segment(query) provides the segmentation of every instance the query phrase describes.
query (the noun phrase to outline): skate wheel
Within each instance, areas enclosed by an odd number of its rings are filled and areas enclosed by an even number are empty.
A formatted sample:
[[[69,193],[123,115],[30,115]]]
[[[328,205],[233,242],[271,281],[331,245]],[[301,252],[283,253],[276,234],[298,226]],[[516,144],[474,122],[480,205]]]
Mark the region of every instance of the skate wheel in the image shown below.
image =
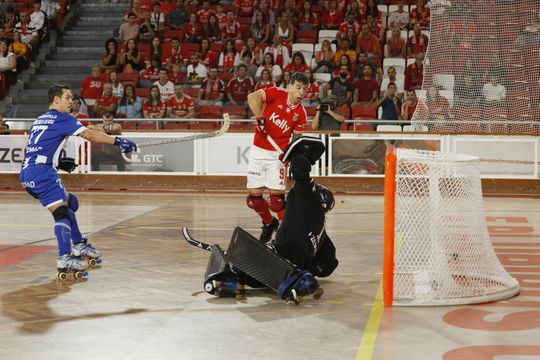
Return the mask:
[[[98,258],[97,260],[97,264],[101,264],[102,262],[102,260]]]
[[[295,305],[299,305],[300,303],[304,301],[304,300],[303,296],[298,296],[295,300],[295,302],[294,300]]]
[[[205,291],[209,293],[212,293],[215,289],[214,284],[213,286],[212,282],[209,282],[205,284]]]
[[[61,280],[66,280],[67,278],[67,273],[61,272],[57,274],[57,278]]]
[[[83,276],[84,275],[83,272],[79,271],[78,271],[74,273],[74,277],[77,279],[81,279]]]
[[[97,263],[96,259],[90,259],[88,262],[89,265],[92,266],[96,266],[97,264]]]
[[[324,290],[322,288],[318,288],[313,294],[313,298],[316,300],[319,300],[322,296],[324,294]]]

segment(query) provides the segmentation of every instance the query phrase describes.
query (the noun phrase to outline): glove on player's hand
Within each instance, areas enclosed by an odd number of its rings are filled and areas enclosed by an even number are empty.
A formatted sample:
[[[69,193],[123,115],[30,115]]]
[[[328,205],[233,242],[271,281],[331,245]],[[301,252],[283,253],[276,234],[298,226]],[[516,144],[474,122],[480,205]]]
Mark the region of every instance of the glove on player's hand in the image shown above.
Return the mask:
[[[59,160],[57,168],[57,169],[65,171],[69,173],[70,173],[76,169],[78,165],[75,161],[75,159],[68,157],[64,157],[60,159]]]
[[[115,140],[114,145],[115,145],[120,147],[122,153],[129,153],[137,150],[137,147],[136,143],[130,140],[126,139],[127,138],[116,137]]]

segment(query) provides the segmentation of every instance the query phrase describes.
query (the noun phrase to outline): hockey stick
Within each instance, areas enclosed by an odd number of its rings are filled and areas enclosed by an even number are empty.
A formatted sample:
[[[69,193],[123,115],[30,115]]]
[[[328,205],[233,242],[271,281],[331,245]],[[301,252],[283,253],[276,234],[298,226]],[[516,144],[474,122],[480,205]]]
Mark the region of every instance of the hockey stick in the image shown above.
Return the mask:
[[[183,142],[215,137],[225,134],[228,130],[230,123],[230,118],[228,113],[223,113],[223,123],[222,127],[218,130],[210,132],[175,138],[161,140],[157,140],[143,143],[137,145],[139,148],[144,147],[156,145],[160,145],[172,143]]]
[[[197,247],[204,250],[211,251],[212,247],[212,245],[207,244],[194,239],[190,235],[187,227],[182,227],[182,234],[186,241],[193,246]]]

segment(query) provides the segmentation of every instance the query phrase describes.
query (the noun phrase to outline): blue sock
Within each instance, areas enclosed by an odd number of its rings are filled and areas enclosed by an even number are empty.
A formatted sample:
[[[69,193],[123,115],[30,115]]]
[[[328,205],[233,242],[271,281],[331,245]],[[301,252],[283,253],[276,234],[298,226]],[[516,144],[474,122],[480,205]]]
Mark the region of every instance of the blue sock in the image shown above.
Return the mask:
[[[71,239],[73,243],[73,244],[77,244],[83,241],[83,237],[78,226],[78,223],[74,212],[73,212],[69,215],[71,215]]]
[[[62,219],[55,223],[54,231],[57,239],[58,244],[59,256],[71,253],[71,241],[70,243],[71,235],[71,226],[70,221],[66,219]]]

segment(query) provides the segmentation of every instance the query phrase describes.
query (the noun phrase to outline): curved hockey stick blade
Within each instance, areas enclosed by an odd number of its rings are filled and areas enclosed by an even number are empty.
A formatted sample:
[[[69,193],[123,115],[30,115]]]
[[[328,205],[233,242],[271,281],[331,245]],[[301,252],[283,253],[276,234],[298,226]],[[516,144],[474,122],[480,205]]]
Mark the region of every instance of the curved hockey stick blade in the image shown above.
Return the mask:
[[[228,113],[223,113],[223,122],[222,127],[218,130],[210,132],[202,133],[176,138],[165,139],[161,140],[157,140],[143,143],[137,145],[139,148],[144,147],[156,145],[160,145],[181,142],[191,141],[198,140],[220,136],[224,134],[228,131],[230,124],[230,117]]]
[[[191,245],[207,251],[211,251],[212,247],[213,246],[199,241],[191,237],[191,235],[190,235],[187,227],[182,227],[182,234],[185,240]]]

